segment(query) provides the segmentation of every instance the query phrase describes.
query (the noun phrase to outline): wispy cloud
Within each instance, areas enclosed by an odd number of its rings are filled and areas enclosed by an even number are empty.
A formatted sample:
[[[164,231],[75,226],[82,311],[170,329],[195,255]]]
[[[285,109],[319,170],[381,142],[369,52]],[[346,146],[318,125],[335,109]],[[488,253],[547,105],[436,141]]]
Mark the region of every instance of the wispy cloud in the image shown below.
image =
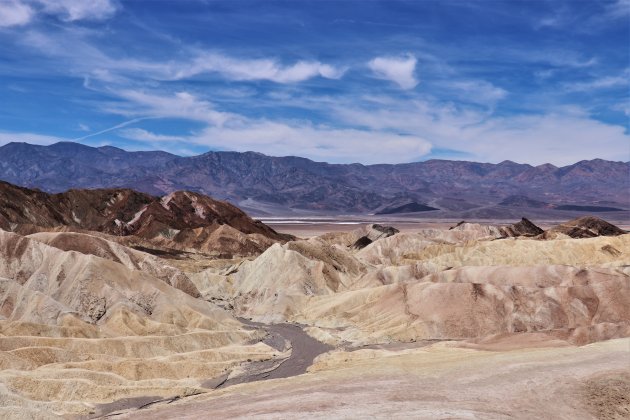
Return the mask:
[[[217,111],[210,102],[199,98],[188,92],[182,91],[167,95],[127,89],[120,91],[111,91],[126,102],[118,102],[107,105],[103,110],[110,113],[128,116],[136,116],[156,118],[178,118],[204,122],[221,127],[227,120],[236,121],[240,119],[238,115],[225,112]]]
[[[118,0],[0,0],[0,77],[8,79],[0,93],[12,111],[0,119],[18,131],[28,132],[30,121],[61,136],[134,147],[201,150],[205,147],[238,150],[254,150],[270,154],[296,154],[322,160],[374,162],[399,162],[422,158],[430,150],[456,150],[452,156],[479,160],[566,161],[627,153],[624,126],[621,89],[627,89],[627,55],[624,51],[628,30],[620,16],[627,16],[629,0],[590,3],[569,1],[538,8],[516,2],[435,5],[431,2],[410,2],[407,6],[414,19],[401,18],[401,13],[375,2],[364,2],[354,12],[350,37],[347,25],[325,25],[311,13],[314,2],[302,2],[294,8],[269,6],[254,8],[266,15],[253,17],[242,3],[221,12],[212,9],[213,2],[188,2],[173,15],[169,2],[156,2],[150,9],[137,2]],[[326,10],[327,21],[345,17],[327,1],[315,6]],[[461,13],[470,15],[471,26],[459,24]],[[558,137],[574,139],[571,146],[557,144]],[[575,106],[594,110],[592,114],[567,110]],[[304,27],[285,23],[290,19],[303,21]],[[30,137],[43,143],[56,137]],[[603,21],[611,30],[600,30]],[[542,23],[534,30],[533,21]]]
[[[343,75],[346,68],[340,68],[317,61],[299,61],[290,65],[283,65],[274,59],[242,59],[226,56],[221,54],[204,52],[193,58],[191,63],[171,69],[171,79],[182,79],[204,73],[217,73],[231,80],[249,81],[256,80],[267,80],[279,83],[294,83],[320,76],[329,79],[340,79]]]
[[[205,117],[206,112],[215,106],[188,93],[180,93],[170,96],[162,96],[155,94],[126,95],[130,100],[137,99],[130,107],[139,112],[166,117],[188,119],[205,123],[206,127],[182,136],[160,134],[143,129],[126,129],[118,132],[124,137],[152,145],[174,143],[176,148],[186,144],[202,145],[208,148],[241,151],[255,150],[272,155],[298,155],[318,160],[337,161],[356,161],[364,163],[396,163],[412,161],[427,155],[433,149],[451,149],[468,159],[497,162],[507,159],[536,164],[548,162],[562,165],[597,156],[613,160],[628,160],[627,145],[630,140],[623,127],[596,121],[580,108],[567,108],[544,114],[523,116],[497,116],[484,112],[421,100],[396,100],[372,101],[368,109],[355,104],[351,107],[341,101],[336,106],[328,101],[327,107],[337,119],[337,124],[331,126],[299,120],[284,121],[250,118],[237,114],[223,113],[220,120]],[[165,107],[161,105],[183,100],[188,106]],[[568,148],[563,139],[572,139]],[[355,128],[337,128],[341,125]]]
[[[3,0],[0,4],[0,27],[22,26],[28,24],[35,18],[38,13],[55,16],[63,21],[69,22],[83,20],[104,20],[112,17],[117,12],[117,5],[111,0],[91,0],[87,1],[75,0]]]
[[[598,64],[598,59],[592,56],[590,57],[570,49],[564,49],[545,48],[536,50],[516,50],[506,51],[505,56],[510,59],[525,63],[534,63],[547,65],[559,68],[574,69],[580,69],[592,67]]]
[[[588,91],[621,87],[626,88],[626,94],[629,87],[630,89],[630,69],[626,69],[622,75],[612,76],[606,76],[582,82],[567,83],[564,88],[569,91]]]
[[[0,146],[12,142],[24,142],[33,144],[44,145],[48,145],[56,143],[62,141],[71,141],[67,139],[54,136],[44,135],[35,133],[13,132],[0,132]]]
[[[573,8],[569,7],[570,2],[553,2],[549,3],[556,6],[552,13],[534,21],[534,28],[538,30],[550,28],[556,30],[562,30],[570,27],[572,31],[581,32],[592,32],[601,29],[604,25],[609,25],[615,20],[628,19],[630,16],[630,0],[608,0],[604,1],[592,2],[587,14],[576,14]]]
[[[431,142],[419,136],[395,134],[389,132],[340,128],[313,125],[307,122],[291,125],[279,122],[263,121],[251,121],[250,124],[241,127],[227,128],[209,127],[195,139],[197,143],[239,151],[255,150],[278,156],[293,155],[308,157],[312,159],[333,162],[360,162],[369,164],[382,163],[398,163],[415,161],[428,154],[432,147]]]
[[[628,117],[630,117],[630,99],[618,104],[617,104],[613,106],[613,110],[618,111],[623,113]]]
[[[64,21],[93,20],[103,20],[111,18],[117,12],[117,5],[111,0],[91,0],[87,1],[81,0],[29,0],[33,3],[40,5],[43,13],[54,15]]]
[[[117,133],[126,138],[151,144],[170,142],[178,142],[215,148],[239,151],[262,151],[271,155],[296,155],[309,157],[313,159],[332,161],[343,161],[349,159],[365,163],[391,163],[406,162],[428,154],[431,149],[431,143],[420,136],[393,133],[388,131],[339,128],[314,124],[308,121],[272,121],[265,119],[248,118],[242,115],[215,111],[213,105],[186,92],[179,92],[173,95],[160,95],[141,92],[125,92],[121,94],[130,101],[126,110],[114,109],[109,110],[117,113],[133,111],[149,116],[186,119],[204,123],[206,127],[190,135],[178,136],[167,136],[138,128],[121,130]]]
[[[138,128],[128,128],[119,130],[117,134],[125,138],[142,142],[156,143],[169,142],[188,142],[187,136],[174,136],[158,134],[149,131],[144,129]]]
[[[27,5],[17,0],[7,0],[0,2],[0,27],[8,27],[25,25],[29,22],[34,14],[33,9]]]
[[[630,0],[617,0],[613,2],[606,5],[605,10],[606,14],[611,17],[618,18],[627,18],[630,14]]]
[[[247,120],[244,124],[220,127],[210,126],[200,132],[186,136],[166,136],[139,129],[127,129],[120,134],[127,138],[152,144],[170,142],[199,145],[213,149],[240,151],[264,151],[267,155],[280,156],[295,155],[328,162],[343,162],[350,161],[366,163],[397,163],[414,161],[431,152],[431,142],[417,136],[402,135],[385,132],[350,129],[341,129],[323,126],[316,126],[306,122],[290,124],[275,121],[257,120]]]
[[[499,101],[505,98],[509,94],[506,90],[496,86],[486,81],[480,80],[453,80],[455,81],[443,82],[442,84],[451,91],[464,102],[476,103],[492,107]]]
[[[389,80],[397,84],[401,89],[412,89],[420,82],[416,79],[415,72],[417,61],[416,56],[408,55],[405,57],[377,57],[371,60],[368,64],[368,66],[376,77],[383,79]]]
[[[613,160],[630,160],[630,151],[627,146],[630,142],[630,135],[626,134],[623,126],[604,123],[593,118],[580,108],[570,108],[534,115],[494,116],[485,112],[417,100],[397,102],[378,109],[368,109],[340,107],[334,111],[347,124],[352,124],[374,130],[395,130],[401,133],[413,134],[430,140],[435,149],[447,148],[467,153],[468,159],[495,162],[507,159],[526,163],[539,164],[547,162],[563,165],[596,156]],[[571,139],[568,145],[565,139]]]
[[[81,30],[67,29],[59,33],[46,33],[39,31],[29,31],[20,42],[52,58],[62,58],[73,63],[71,70],[85,79],[86,88],[93,81],[121,84],[139,77],[162,81],[175,81],[189,79],[199,75],[215,74],[226,80],[241,81],[255,81],[266,80],[281,84],[293,84],[317,77],[329,79],[340,79],[346,71],[347,67],[331,65],[314,60],[300,60],[286,65],[274,58],[251,58],[230,56],[220,53],[195,49],[184,49],[176,60],[171,57],[162,61],[144,58],[113,57],[86,40]],[[63,46],[72,41],[73,49],[68,49]]]

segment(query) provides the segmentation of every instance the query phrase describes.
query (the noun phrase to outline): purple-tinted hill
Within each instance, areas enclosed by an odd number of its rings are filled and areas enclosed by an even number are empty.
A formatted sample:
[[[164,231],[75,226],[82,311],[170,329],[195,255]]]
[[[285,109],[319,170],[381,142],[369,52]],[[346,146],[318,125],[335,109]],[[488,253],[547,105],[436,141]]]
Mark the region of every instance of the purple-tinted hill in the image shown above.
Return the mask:
[[[209,152],[198,156],[182,157],[163,152],[129,152],[113,147],[94,147],[65,142],[47,146],[13,143],[0,147],[0,179],[19,185],[38,188],[50,192],[61,192],[73,188],[101,188],[128,187],[154,195],[162,195],[179,190],[195,191],[230,201],[256,214],[304,211],[333,214],[348,213],[373,213],[414,203],[439,209],[441,216],[484,217],[521,217],[520,209],[532,208],[537,212],[551,212],[583,206],[625,209],[630,208],[629,186],[630,164],[596,159],[558,168],[549,164],[534,166],[506,161],[497,164],[441,160],[392,165],[328,164],[297,157],[273,157],[251,152]]]

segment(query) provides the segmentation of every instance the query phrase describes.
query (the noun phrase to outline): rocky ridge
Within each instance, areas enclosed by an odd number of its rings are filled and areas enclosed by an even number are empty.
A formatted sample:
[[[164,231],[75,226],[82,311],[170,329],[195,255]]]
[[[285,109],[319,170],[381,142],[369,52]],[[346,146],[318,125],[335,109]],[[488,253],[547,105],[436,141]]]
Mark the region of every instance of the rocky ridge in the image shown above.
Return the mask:
[[[178,190],[188,190],[230,201],[249,211],[265,214],[289,214],[294,212],[341,213],[371,213],[391,209],[415,211],[436,208],[440,211],[426,212],[433,217],[472,217],[481,218],[512,217],[525,206],[532,214],[563,215],[561,205],[583,214],[589,210],[578,206],[600,207],[605,210],[630,208],[630,200],[619,193],[620,188],[628,188],[630,163],[605,161],[600,159],[579,162],[562,168],[549,165],[534,166],[507,161],[496,164],[439,160],[393,165],[328,164],[297,157],[270,157],[259,153],[209,152],[198,156],[180,157],[161,152],[128,152],[111,147],[94,148],[76,143],[59,143],[49,146],[39,146],[22,143],[11,143],[0,147],[0,179],[19,185],[39,188],[51,192],[61,192],[73,188],[96,188],[131,187],[151,195],[162,196]],[[535,197],[545,197],[544,202]]]
[[[291,240],[292,236],[280,234],[261,222],[251,218],[235,206],[197,193],[182,191],[172,193],[160,198],[126,189],[70,190],[64,193],[52,194],[15,186],[0,181],[0,228],[21,233],[31,233],[48,230],[69,230],[98,232],[112,236],[143,240],[152,245],[164,248],[204,252],[225,258],[234,255],[256,255],[275,242]],[[128,240],[121,240],[126,244],[133,243]]]

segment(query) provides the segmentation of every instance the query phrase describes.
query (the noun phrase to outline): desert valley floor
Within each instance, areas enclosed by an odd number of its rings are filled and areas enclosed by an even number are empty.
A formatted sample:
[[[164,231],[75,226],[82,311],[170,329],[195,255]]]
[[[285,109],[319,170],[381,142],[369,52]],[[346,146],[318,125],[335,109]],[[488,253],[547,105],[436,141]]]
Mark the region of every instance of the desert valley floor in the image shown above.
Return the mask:
[[[561,223],[539,223],[544,229],[526,219],[513,223],[456,223],[449,221],[415,223],[311,225],[269,222],[272,227],[252,219],[233,206],[194,193],[178,192],[159,199],[129,190],[75,190],[53,195],[0,183],[0,418],[440,418],[486,418],[622,419],[630,416],[630,236],[625,230],[592,216]]]

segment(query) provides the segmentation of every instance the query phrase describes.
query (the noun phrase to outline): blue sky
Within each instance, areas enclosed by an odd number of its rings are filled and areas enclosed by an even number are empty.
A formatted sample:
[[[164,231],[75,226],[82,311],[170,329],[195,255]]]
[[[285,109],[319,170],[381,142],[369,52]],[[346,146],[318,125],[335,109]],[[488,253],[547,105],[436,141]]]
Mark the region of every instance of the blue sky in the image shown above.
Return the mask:
[[[629,115],[630,43],[630,0],[444,1],[330,1],[57,0],[0,0],[0,144],[15,141],[48,144],[67,139],[90,145],[113,145],[129,150],[161,149],[185,156],[212,150],[256,151],[271,155],[297,155],[328,162],[396,163],[437,158],[497,162],[508,159],[537,165],[546,162],[563,165],[590,158],[630,161]]]

